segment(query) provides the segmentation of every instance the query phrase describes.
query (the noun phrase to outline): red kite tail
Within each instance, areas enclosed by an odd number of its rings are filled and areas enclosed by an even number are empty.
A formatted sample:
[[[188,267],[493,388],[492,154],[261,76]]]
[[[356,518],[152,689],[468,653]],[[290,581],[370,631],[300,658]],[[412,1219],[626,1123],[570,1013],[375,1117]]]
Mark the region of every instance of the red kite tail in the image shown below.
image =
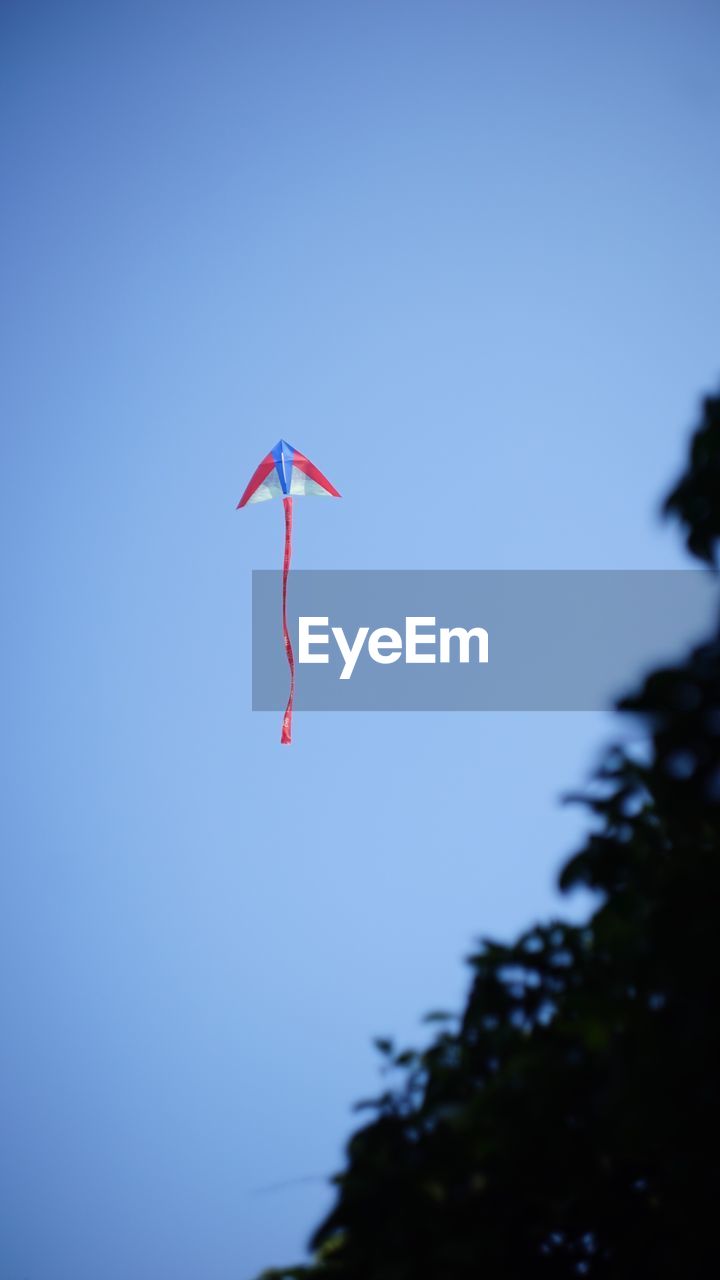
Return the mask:
[[[292,717],[295,677],[295,669],[294,656],[290,636],[287,625],[286,605],[287,593],[287,581],[290,567],[292,548],[292,524],[293,500],[291,496],[286,496],[283,501],[285,517],[285,538],[282,587],[282,611],[283,633],[286,654],[290,672],[290,692],[282,723],[281,744],[291,744]]]

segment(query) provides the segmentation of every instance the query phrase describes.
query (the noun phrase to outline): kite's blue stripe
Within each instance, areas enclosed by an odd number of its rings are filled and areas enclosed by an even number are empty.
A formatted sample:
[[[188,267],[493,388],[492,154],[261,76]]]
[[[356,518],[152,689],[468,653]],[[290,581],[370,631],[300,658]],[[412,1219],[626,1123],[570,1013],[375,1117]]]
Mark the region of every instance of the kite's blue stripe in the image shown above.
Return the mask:
[[[283,494],[289,494],[291,485],[294,450],[285,440],[279,440],[273,449],[272,453]]]

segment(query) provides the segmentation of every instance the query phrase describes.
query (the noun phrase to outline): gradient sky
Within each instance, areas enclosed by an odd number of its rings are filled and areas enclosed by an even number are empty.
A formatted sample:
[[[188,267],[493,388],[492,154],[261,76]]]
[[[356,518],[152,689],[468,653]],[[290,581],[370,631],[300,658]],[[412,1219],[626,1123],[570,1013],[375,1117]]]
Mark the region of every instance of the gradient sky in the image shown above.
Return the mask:
[[[380,1089],[372,1035],[421,1040],[423,1011],[458,1005],[468,981],[462,960],[480,934],[503,935],[560,908],[553,877],[586,822],[557,798],[582,782],[613,727],[603,715],[297,715],[293,748],[280,749],[278,716],[250,713],[250,569],[279,566],[283,516],[277,502],[238,513],[233,508],[257,462],[281,434],[299,446],[342,490],[342,502],[297,504],[295,564],[310,568],[674,567],[685,563],[675,532],[658,524],[658,500],[678,471],[700,396],[720,375],[720,8],[711,0],[563,3],[552,0],[293,0],[64,3],[4,0],[0,9],[2,202],[3,778],[0,885],[0,1274],[9,1280],[249,1280],[262,1265],[294,1260],[330,1199],[324,1177],[339,1167],[354,1100]]]

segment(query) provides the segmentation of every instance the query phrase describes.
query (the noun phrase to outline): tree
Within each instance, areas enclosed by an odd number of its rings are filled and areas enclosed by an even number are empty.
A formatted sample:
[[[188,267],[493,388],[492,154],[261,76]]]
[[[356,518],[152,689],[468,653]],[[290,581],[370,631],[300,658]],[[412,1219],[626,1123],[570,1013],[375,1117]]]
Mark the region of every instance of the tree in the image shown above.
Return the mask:
[[[349,1280],[506,1280],[655,1277],[659,1280],[704,1276],[718,1249],[714,1214],[719,1187],[717,1021],[720,881],[720,635],[716,634],[676,666],[655,672],[619,707],[640,717],[647,729],[644,751],[612,748],[583,801],[594,818],[585,845],[560,872],[562,889],[583,885],[597,892],[599,905],[584,926],[558,920],[533,927],[509,945],[487,940],[470,960],[473,982],[461,1016],[440,1015],[437,1035],[427,1051],[398,1053],[388,1041],[378,1045],[400,1082],[367,1106],[373,1117],[350,1140],[334,1207],[313,1238],[316,1260],[311,1266],[265,1273],[267,1277]],[[684,474],[666,502],[666,511],[681,521],[690,551],[714,566],[720,541],[720,398],[708,398]]]

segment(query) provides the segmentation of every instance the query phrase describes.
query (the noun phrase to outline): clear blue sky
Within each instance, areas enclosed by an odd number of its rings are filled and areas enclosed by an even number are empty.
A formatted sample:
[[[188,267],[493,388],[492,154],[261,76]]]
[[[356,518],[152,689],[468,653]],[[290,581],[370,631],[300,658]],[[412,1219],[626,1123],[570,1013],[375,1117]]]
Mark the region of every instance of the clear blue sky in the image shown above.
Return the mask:
[[[234,506],[256,463],[281,434],[305,451],[343,491],[343,502],[297,504],[295,563],[300,567],[671,567],[684,563],[675,534],[657,523],[658,499],[678,470],[699,397],[720,376],[720,8],[710,0],[579,3],[461,0],[47,3],[5,0],[0,11],[2,196],[3,780],[0,881],[0,1273],[9,1280],[245,1280],[262,1265],[295,1259],[330,1198],[321,1177],[339,1167],[353,1100],[378,1089],[373,1034],[416,1040],[427,1008],[458,1005],[467,979],[460,960],[480,933],[502,935],[558,908],[552,878],[586,821],[556,798],[582,781],[612,726],[599,715],[298,715],[293,748],[279,748],[277,716],[249,712],[250,569],[278,566],[283,528],[279,503],[235,513]],[[263,1192],[270,1184],[315,1175],[319,1180]]]

